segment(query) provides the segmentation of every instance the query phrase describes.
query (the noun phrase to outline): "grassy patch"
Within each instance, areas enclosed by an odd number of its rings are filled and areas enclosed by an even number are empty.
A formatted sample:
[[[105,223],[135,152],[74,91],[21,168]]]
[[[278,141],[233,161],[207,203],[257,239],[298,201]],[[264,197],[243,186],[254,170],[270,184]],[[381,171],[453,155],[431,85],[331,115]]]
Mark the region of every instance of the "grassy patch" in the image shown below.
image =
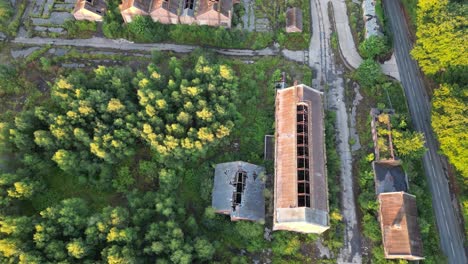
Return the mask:
[[[47,172],[43,178],[46,185],[47,191],[39,193],[32,201],[34,208],[38,211],[42,210],[50,206],[55,205],[64,199],[74,197],[79,197],[84,199],[90,203],[91,208],[97,211],[102,208],[111,204],[111,199],[113,198],[114,194],[92,186],[82,184],[77,177],[67,175],[59,169],[52,169]]]

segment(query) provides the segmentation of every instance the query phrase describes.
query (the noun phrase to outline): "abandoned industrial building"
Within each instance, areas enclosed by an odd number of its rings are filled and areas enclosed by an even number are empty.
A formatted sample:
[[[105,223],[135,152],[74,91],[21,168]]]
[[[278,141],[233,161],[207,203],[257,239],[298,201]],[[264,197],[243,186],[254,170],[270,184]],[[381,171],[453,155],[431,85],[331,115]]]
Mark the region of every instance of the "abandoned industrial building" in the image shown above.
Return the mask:
[[[418,260],[424,259],[422,252],[422,242],[417,220],[417,215],[416,200],[415,196],[409,194],[404,192],[391,192],[389,193],[383,193],[379,194],[378,198],[380,206],[379,217],[382,233],[382,238],[385,258],[390,259],[395,259]]]
[[[275,152],[274,209],[273,230],[286,230],[307,233],[321,233],[329,228],[328,188],[327,184],[324,136],[324,112],[321,92],[302,84],[277,90],[276,99],[276,117]]]
[[[232,221],[241,220],[260,221],[264,221],[265,215],[265,199],[263,193],[265,186],[265,168],[245,162],[240,161],[217,164],[215,170],[215,176],[212,197],[212,206],[217,213],[230,215]]]

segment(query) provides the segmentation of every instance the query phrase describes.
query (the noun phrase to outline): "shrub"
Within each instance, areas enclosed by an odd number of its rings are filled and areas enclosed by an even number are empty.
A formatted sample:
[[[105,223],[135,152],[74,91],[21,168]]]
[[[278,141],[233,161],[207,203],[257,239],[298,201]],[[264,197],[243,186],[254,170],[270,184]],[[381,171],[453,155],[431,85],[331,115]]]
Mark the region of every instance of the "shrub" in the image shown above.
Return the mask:
[[[0,0],[0,23],[3,23],[9,20],[11,17],[13,13],[13,10],[11,6],[10,1],[6,0]]]
[[[127,191],[129,187],[135,183],[135,181],[130,170],[128,166],[124,166],[119,169],[119,170],[116,177],[112,180],[112,186],[119,192],[123,192],[123,193]]]
[[[64,23],[64,27],[67,31],[69,37],[75,38],[79,38],[88,37],[90,33],[94,32],[98,29],[97,28],[96,22],[90,21],[86,21],[68,20]]]
[[[127,24],[129,34],[130,34],[131,38],[137,41],[144,42],[159,42],[167,40],[167,26],[162,24],[153,22],[150,16],[136,16],[132,22]]]
[[[364,58],[367,59],[374,59],[379,56],[384,55],[388,52],[389,48],[388,49],[386,38],[382,36],[372,36],[362,42],[359,46],[359,51]]]
[[[385,80],[385,76],[383,74],[379,64],[371,59],[368,59],[364,61],[354,73],[352,77],[364,88],[370,88],[375,85],[381,83]]]

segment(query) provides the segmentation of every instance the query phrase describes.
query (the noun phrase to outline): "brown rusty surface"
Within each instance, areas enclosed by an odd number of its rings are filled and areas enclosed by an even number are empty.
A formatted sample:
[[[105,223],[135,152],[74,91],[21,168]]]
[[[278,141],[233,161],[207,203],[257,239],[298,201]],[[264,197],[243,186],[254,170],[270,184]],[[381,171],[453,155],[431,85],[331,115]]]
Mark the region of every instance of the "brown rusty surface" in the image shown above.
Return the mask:
[[[284,208],[297,207],[297,178],[296,133],[296,107],[298,102],[306,102],[310,109],[309,138],[310,167],[311,201],[311,208],[322,210],[328,212],[327,182],[325,173],[323,108],[321,94],[304,87],[298,84],[297,88],[292,87],[277,91],[276,106],[276,122],[275,185],[275,208]]]
[[[293,8],[288,8],[286,12],[286,32],[302,32],[303,25],[302,18],[302,10],[299,8],[295,7]]]
[[[417,222],[417,210],[415,197],[403,192],[394,192],[390,193],[383,193],[379,195],[380,211],[380,221],[382,233],[385,256],[389,258],[395,257],[409,259],[413,259],[422,257],[422,243],[419,228]]]

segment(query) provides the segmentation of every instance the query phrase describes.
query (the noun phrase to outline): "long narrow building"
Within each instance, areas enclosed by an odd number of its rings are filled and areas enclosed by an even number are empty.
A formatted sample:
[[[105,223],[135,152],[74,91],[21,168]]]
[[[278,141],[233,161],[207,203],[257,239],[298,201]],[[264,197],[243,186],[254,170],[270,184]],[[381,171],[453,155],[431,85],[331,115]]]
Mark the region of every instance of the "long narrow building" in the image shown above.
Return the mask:
[[[278,90],[276,96],[276,109],[275,160],[275,172],[274,215],[273,230],[286,230],[307,233],[321,233],[329,228],[328,188],[327,184],[324,130],[324,112],[321,92],[302,84]]]

